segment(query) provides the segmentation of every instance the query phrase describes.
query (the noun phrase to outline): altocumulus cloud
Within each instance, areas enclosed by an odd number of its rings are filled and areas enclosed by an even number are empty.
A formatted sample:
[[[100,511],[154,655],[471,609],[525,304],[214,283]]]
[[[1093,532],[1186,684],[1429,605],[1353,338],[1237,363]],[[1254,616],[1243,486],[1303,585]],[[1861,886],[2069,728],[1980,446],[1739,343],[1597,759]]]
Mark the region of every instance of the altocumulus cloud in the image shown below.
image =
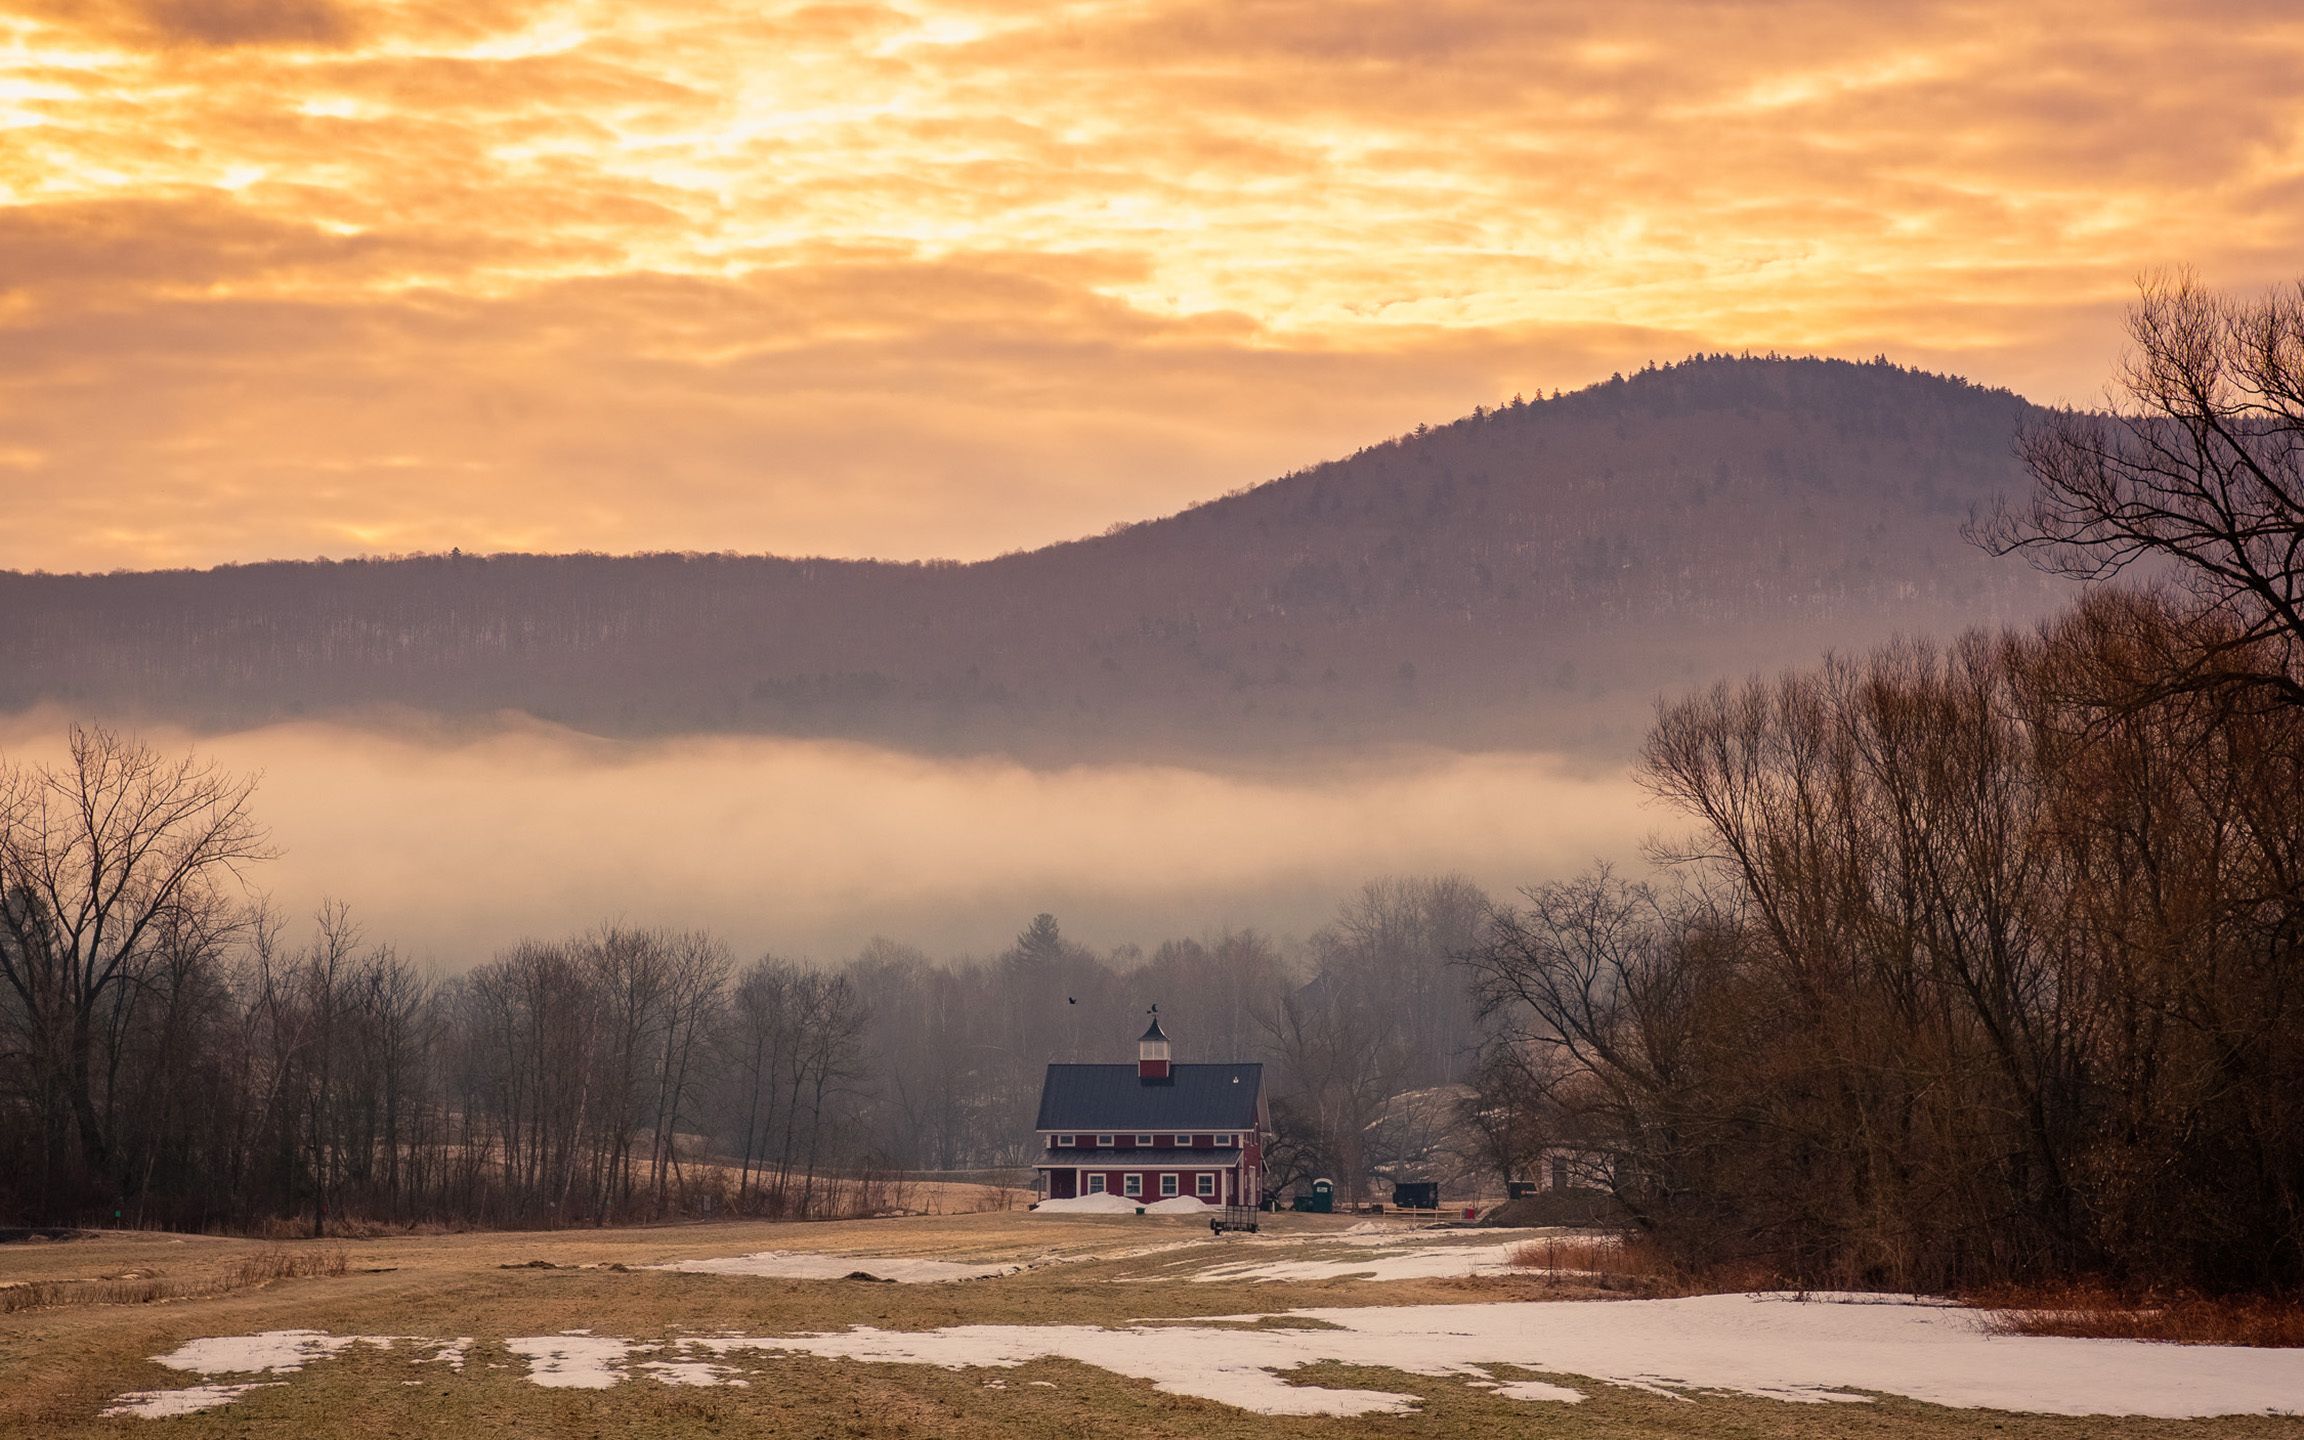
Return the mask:
[[[10,272],[0,279],[0,463],[30,522],[0,537],[0,565],[88,568],[414,548],[705,548],[973,557],[1154,513],[1482,402],[1697,348],[1887,351],[2056,399],[2090,399],[2135,271],[2187,259],[2221,285],[2279,280],[2304,246],[2304,138],[2290,103],[2304,16],[2240,0],[2175,13],[2145,0],[2056,0],[1992,13],[1952,4],[1472,3],[944,3],[842,6],[578,0],[134,0],[116,5],[0,0],[0,187]]]

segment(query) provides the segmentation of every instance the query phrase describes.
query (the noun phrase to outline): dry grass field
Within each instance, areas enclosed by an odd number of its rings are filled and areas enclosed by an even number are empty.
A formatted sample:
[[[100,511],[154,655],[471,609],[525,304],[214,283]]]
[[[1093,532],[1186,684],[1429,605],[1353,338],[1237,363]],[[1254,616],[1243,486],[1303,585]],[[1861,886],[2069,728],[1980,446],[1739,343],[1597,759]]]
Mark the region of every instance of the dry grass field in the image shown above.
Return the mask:
[[[0,1293],[37,1292],[40,1300],[0,1314],[0,1437],[457,1436],[1383,1436],[2030,1436],[2304,1437],[2304,1419],[2256,1414],[2192,1420],[2031,1415],[1874,1394],[1864,1403],[1813,1403],[1691,1386],[1616,1384],[1498,1364],[1473,1377],[1322,1359],[1285,1369],[1277,1383],[1318,1392],[1385,1392],[1407,1413],[1275,1414],[1170,1390],[1102,1364],[1025,1353],[1002,1364],[923,1363],[812,1353],[712,1351],[720,1363],[646,1363],[647,1344],[691,1337],[772,1337],[948,1331],[948,1327],[1058,1327],[1144,1349],[1176,1335],[1236,1334],[1241,1346],[1346,1329],[1364,1306],[1481,1306],[1521,1300],[1587,1300],[1593,1307],[1671,1303],[1636,1299],[1641,1282],[1513,1264],[1529,1232],[1448,1232],[1389,1241],[1341,1217],[1278,1216],[1263,1235],[1216,1238],[1188,1219],[1029,1216],[1015,1212],[808,1225],[735,1224],[288,1243],[134,1233],[0,1245]],[[190,1342],[281,1331],[426,1340],[349,1345],[290,1372],[205,1375],[157,1363]],[[772,1251],[824,1266],[929,1260],[1011,1272],[949,1283],[891,1283],[650,1269]],[[541,1335],[569,1348],[639,1343],[602,1389],[539,1384],[551,1366],[511,1342]],[[212,1380],[253,1385],[226,1405],[166,1418],[103,1414],[131,1393],[183,1390]],[[1577,1404],[1512,1396],[1512,1385],[1572,1387]],[[1999,1338],[1994,1345],[2128,1344]],[[440,1343],[470,1341],[443,1361]]]

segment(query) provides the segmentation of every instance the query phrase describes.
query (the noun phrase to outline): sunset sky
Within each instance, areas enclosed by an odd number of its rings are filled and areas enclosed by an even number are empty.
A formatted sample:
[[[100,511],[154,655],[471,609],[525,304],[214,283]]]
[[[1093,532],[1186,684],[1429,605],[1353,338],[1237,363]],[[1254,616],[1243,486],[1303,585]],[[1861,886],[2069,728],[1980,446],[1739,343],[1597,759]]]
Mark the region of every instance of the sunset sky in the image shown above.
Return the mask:
[[[0,0],[0,566],[64,571],[436,549],[686,549],[977,557],[1159,513],[1478,405],[1709,349],[1880,353],[2059,401],[2100,392],[2136,274],[2183,261],[2216,285],[2253,287],[2304,275],[2304,10],[2291,4],[1535,3],[1131,0],[795,5],[638,0]]]

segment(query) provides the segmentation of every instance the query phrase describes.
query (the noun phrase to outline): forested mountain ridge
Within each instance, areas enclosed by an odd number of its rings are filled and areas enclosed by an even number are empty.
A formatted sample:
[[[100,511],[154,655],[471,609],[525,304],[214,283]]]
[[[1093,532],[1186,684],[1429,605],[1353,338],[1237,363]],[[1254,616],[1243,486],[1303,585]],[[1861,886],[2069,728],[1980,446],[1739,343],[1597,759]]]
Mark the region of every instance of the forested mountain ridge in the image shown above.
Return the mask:
[[[1658,692],[1812,660],[1820,651],[2047,614],[2070,587],[1967,544],[1962,517],[2025,484],[2010,443],[2029,407],[2018,396],[1878,363],[1712,357],[1465,417],[1150,523],[981,563],[899,563],[714,555],[437,556],[90,576],[0,574],[0,709],[55,702],[77,713],[220,728],[392,706],[454,718],[511,710],[607,736],[734,732],[840,737],[930,751],[997,751],[1039,759],[1253,755],[1297,746],[1406,742],[1461,747],[1541,746],[1620,754],[1643,730]]]

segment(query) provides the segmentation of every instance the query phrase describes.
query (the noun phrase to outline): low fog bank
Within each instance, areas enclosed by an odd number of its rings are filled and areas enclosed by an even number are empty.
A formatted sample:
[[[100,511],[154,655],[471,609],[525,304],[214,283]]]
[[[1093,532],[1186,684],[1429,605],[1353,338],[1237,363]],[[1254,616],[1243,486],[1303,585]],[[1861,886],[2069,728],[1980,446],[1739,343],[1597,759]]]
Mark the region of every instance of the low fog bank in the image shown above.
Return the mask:
[[[284,854],[251,876],[288,916],[308,915],[325,895],[349,902],[369,939],[459,971],[526,935],[561,935],[604,921],[714,929],[742,952],[841,958],[879,934],[943,954],[998,952],[1034,913],[1054,910],[1070,933],[1099,948],[1244,925],[1283,935],[1315,929],[1362,880],[1385,873],[1458,872],[1496,893],[1570,873],[1598,855],[1627,860],[1662,817],[1623,773],[1592,773],[1550,755],[1399,752],[1252,776],[1153,766],[1092,766],[1040,772],[1009,762],[927,758],[843,744],[742,737],[654,743],[604,742],[526,723],[461,737],[300,723],[217,736],[140,727],[134,733],[166,752],[196,751],[237,772],[262,772],[256,809]],[[15,762],[60,757],[67,718],[44,712],[0,721],[0,748]]]

